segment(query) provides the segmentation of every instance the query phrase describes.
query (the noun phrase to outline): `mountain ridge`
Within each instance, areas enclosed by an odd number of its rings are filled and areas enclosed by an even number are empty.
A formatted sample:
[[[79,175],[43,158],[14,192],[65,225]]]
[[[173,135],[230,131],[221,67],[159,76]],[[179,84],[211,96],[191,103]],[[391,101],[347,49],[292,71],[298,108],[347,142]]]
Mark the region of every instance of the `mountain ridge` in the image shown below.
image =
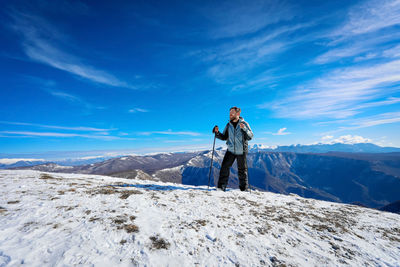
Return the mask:
[[[379,208],[399,200],[398,195],[400,188],[400,153],[348,153],[344,152],[312,153],[276,152],[260,151],[248,154],[249,179],[252,187],[261,190],[284,194],[294,193],[304,197],[311,197],[316,199],[347,203],[357,203],[368,207]],[[21,168],[45,171],[110,175],[117,177],[135,179],[139,170],[143,172],[139,176],[158,181],[171,182],[192,185],[207,185],[210,168],[212,151],[208,150],[195,153],[174,153],[143,156],[128,156],[110,159],[102,162],[79,166],[58,166],[54,164],[47,164]],[[210,186],[216,186],[220,169],[225,150],[215,150]],[[230,177],[228,187],[237,188],[238,184],[237,164],[234,162]]]

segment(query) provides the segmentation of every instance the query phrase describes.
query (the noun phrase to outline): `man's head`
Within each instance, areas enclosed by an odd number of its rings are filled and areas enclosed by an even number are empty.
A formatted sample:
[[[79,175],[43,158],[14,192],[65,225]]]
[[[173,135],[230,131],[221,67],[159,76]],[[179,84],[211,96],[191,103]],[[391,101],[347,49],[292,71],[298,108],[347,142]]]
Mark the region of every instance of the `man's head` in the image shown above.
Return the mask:
[[[239,119],[240,115],[241,109],[237,107],[234,107],[230,108],[230,120],[237,121]]]

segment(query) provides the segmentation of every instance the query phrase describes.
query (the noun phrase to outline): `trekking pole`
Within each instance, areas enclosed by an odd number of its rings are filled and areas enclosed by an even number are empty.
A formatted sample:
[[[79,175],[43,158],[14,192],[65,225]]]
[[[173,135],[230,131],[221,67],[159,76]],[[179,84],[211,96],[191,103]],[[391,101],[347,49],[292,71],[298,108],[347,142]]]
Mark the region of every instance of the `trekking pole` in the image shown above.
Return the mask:
[[[214,134],[214,140],[213,145],[212,156],[210,168],[209,174],[208,185],[208,190],[210,185],[211,169],[212,171],[213,158],[215,145],[216,135]],[[213,132],[214,133],[214,129]]]
[[[247,155],[245,151],[245,138],[243,133],[242,131],[242,136],[243,148],[243,152],[245,160],[245,165],[247,172],[247,177],[249,186],[250,194],[251,192],[251,188],[249,176],[249,172],[247,164]]]
[[[247,164],[247,158],[246,156],[245,165],[246,163],[247,175],[247,179],[248,179],[250,194],[251,192],[251,186],[249,176],[249,170]]]

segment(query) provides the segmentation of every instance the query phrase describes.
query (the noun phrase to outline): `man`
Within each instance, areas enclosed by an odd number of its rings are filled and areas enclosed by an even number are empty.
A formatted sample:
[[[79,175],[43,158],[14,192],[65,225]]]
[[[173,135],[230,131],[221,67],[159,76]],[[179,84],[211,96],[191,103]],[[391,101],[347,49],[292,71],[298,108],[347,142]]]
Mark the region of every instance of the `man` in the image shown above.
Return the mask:
[[[247,168],[246,155],[248,151],[248,140],[253,139],[253,133],[248,123],[241,117],[240,118],[241,109],[237,107],[232,107],[230,110],[230,120],[221,134],[217,125],[214,127],[213,132],[218,139],[222,140],[226,140],[227,150],[224,156],[219,176],[218,187],[224,191],[225,191],[227,186],[231,167],[235,160],[237,159],[239,182],[239,187],[241,191],[245,191],[248,187]]]

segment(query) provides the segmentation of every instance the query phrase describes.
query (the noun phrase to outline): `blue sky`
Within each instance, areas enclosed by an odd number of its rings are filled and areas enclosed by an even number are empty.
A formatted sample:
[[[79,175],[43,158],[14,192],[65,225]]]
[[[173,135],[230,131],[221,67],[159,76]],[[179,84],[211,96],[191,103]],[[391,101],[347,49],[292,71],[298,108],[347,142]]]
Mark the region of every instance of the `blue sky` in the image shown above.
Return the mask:
[[[0,157],[5,157],[37,154],[43,157],[57,150],[60,156],[67,151],[102,153],[117,151],[128,151],[135,153],[211,148],[213,137],[210,131],[214,125],[224,126],[228,122],[229,108],[236,105],[242,108],[242,115],[251,126],[255,136],[251,144],[280,145],[343,142],[347,143],[370,142],[384,146],[400,146],[400,1],[139,1],[57,1],[1,1],[0,17],[1,24],[0,49]],[[225,145],[221,140],[216,145]]]

